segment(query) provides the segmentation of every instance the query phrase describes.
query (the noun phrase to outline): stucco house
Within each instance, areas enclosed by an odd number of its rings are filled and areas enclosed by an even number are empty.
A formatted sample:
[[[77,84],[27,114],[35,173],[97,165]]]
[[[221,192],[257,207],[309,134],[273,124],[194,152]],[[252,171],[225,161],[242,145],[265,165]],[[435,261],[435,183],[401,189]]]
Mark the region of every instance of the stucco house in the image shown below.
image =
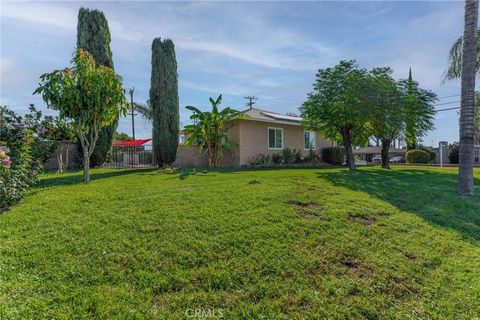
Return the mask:
[[[322,148],[335,145],[334,143],[323,137],[320,133],[304,129],[301,125],[302,117],[281,114],[256,108],[249,108],[249,109],[241,111],[249,116],[244,119],[236,120],[229,132],[228,139],[236,145],[231,151],[225,154],[221,165],[225,167],[238,167],[250,164],[252,158],[264,153],[264,155],[278,153],[287,148],[300,150],[303,156],[307,156],[311,148],[320,154]],[[199,157],[198,153],[190,147],[181,145],[177,152],[177,159],[174,165],[196,167],[205,165],[207,160],[203,157]]]

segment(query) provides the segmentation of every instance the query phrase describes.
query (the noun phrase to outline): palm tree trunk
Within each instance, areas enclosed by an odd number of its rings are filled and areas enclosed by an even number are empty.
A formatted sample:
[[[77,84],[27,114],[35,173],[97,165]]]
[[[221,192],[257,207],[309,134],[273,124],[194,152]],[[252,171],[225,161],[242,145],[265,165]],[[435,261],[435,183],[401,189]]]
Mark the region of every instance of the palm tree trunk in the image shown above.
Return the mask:
[[[474,196],[473,160],[475,128],[474,119],[475,79],[477,63],[477,38],[478,0],[466,0],[465,5],[465,20],[463,40],[462,63],[461,92],[460,136],[459,156],[458,194]]]

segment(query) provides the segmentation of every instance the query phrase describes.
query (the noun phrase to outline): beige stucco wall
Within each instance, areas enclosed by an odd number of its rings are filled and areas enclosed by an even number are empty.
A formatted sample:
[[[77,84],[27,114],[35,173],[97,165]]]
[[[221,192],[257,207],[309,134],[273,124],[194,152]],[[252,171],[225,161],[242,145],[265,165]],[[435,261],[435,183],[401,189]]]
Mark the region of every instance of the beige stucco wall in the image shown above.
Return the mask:
[[[309,150],[304,150],[304,128],[297,125],[281,124],[250,120],[238,120],[234,127],[236,131],[234,136],[238,134],[238,149],[239,165],[248,165],[251,158],[261,154],[272,154],[281,152],[281,150],[272,150],[268,148],[268,128],[283,128],[283,148],[287,148],[300,150],[304,156],[308,156]],[[325,139],[318,133],[316,133],[316,151],[319,152],[323,147],[332,146],[332,142]]]

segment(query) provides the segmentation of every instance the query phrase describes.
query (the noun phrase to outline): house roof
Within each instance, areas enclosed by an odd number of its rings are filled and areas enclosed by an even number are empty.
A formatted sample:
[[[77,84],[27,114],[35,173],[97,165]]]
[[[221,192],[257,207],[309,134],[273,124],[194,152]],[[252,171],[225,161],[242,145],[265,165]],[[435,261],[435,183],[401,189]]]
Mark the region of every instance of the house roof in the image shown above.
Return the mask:
[[[381,147],[364,147],[362,148],[358,148],[353,150],[354,153],[357,154],[381,154]],[[407,150],[405,149],[400,149],[390,148],[389,153],[392,153],[405,154]]]
[[[241,112],[250,116],[244,120],[260,121],[275,123],[295,125],[300,125],[301,120],[303,119],[302,117],[286,115],[256,108],[252,108],[241,111]]]

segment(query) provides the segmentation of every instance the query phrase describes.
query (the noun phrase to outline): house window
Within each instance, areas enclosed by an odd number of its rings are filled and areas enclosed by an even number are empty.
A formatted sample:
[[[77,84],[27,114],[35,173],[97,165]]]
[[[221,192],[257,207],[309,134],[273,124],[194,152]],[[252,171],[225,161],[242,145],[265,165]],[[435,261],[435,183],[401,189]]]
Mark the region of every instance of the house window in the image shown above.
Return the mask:
[[[311,149],[314,150],[316,149],[316,135],[315,131],[304,131],[304,148],[307,150]]]
[[[474,156],[475,154],[474,162],[476,163],[480,163],[480,150],[475,150]]]
[[[271,149],[283,149],[283,129],[281,128],[268,128],[268,148]]]

